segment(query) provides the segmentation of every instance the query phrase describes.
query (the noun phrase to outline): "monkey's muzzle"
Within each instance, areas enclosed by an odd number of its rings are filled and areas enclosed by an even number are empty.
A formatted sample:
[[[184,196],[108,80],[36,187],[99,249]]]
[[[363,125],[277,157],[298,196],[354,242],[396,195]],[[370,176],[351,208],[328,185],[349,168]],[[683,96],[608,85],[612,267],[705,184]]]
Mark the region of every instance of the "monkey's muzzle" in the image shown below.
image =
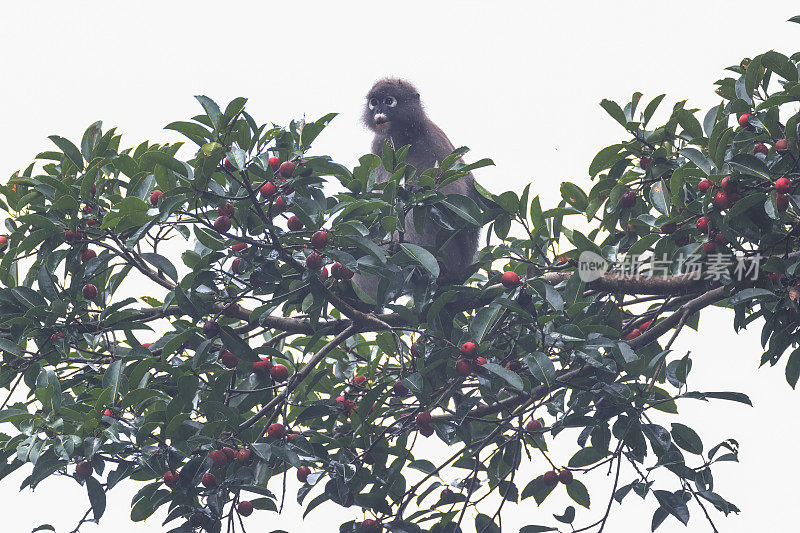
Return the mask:
[[[379,130],[384,131],[388,129],[390,122],[387,116],[383,113],[379,113],[374,115],[374,123]]]

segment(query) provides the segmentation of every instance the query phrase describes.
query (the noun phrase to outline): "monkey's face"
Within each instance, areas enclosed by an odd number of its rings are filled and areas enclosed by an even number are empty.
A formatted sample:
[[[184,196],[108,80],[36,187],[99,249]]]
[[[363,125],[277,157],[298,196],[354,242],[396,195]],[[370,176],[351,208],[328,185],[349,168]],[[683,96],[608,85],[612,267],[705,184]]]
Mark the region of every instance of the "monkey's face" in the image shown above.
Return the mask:
[[[398,106],[398,100],[396,96],[389,94],[375,94],[368,97],[366,116],[367,114],[368,125],[374,130],[384,134],[389,133],[393,123],[399,115],[395,112]]]

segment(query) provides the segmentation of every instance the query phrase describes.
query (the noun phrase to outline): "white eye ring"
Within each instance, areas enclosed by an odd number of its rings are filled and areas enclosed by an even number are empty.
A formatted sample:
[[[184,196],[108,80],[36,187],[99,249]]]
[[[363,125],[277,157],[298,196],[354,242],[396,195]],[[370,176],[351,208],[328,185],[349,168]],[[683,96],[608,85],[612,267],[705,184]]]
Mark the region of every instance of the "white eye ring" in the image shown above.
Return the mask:
[[[390,96],[387,96],[384,101],[385,105],[389,107],[394,107],[397,105],[397,101],[394,97]]]
[[[374,110],[374,109],[378,104],[378,99],[376,98],[371,98],[369,101],[368,106],[370,110]]]

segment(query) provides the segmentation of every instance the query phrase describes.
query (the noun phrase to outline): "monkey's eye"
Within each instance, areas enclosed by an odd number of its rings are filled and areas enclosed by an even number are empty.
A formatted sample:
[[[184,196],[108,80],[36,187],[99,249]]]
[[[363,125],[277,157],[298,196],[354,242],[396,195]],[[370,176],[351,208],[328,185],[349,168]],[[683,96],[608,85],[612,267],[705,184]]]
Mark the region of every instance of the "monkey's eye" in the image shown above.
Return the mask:
[[[397,103],[397,101],[394,97],[390,96],[387,96],[384,100],[384,104],[389,107],[395,107]]]
[[[368,105],[370,110],[373,110],[378,104],[379,103],[377,98],[371,98],[369,101]]]

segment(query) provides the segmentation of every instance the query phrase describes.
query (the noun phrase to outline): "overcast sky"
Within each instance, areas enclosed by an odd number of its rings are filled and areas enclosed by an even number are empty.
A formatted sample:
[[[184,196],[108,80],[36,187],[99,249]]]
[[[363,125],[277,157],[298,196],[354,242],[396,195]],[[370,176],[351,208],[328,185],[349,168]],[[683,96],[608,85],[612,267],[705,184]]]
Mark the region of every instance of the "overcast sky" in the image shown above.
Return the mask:
[[[493,192],[520,191],[530,181],[546,207],[558,202],[558,183],[569,179],[589,189],[588,164],[599,149],[625,138],[623,130],[597,105],[604,97],[627,102],[634,91],[643,91],[645,100],[666,92],[665,111],[676,101],[689,98],[688,106],[705,109],[717,103],[712,82],[723,76],[723,68],[772,48],[791,55],[800,43],[800,26],[784,21],[800,12],[796,1],[576,1],[559,3],[431,0],[423,2],[147,2],[7,2],[0,25],[0,99],[3,103],[3,127],[0,136],[0,180],[28,164],[38,151],[52,148],[46,136],[55,133],[78,141],[86,126],[99,119],[123,132],[123,147],[148,139],[161,142],[183,140],[162,126],[201,112],[193,94],[206,94],[222,104],[237,96],[249,97],[248,110],[259,121],[283,124],[305,115],[312,119],[332,111],[341,113],[316,143],[314,151],[351,166],[369,147],[369,136],[358,121],[366,92],[375,79],[388,75],[405,77],[418,85],[429,114],[456,144],[473,148],[467,159],[492,158],[497,166],[479,171],[476,179]],[[742,515],[726,518],[712,514],[721,532],[733,533],[796,527],[796,482],[800,469],[794,458],[800,424],[793,412],[800,397],[785,384],[782,367],[758,370],[760,324],[735,337],[729,311],[712,311],[701,318],[701,334],[687,332],[674,346],[678,354],[691,350],[695,361],[689,383],[697,390],[737,390],[750,394],[756,408],[724,403],[681,403],[682,421],[699,429],[707,448],[731,436],[741,444],[741,464],[724,464],[715,471],[715,490],[742,508]],[[72,479],[47,480],[33,493],[16,491],[25,474],[19,472],[0,482],[0,491],[6,532],[26,532],[42,522],[55,525],[59,533],[70,531],[88,503],[85,493]],[[256,513],[248,519],[253,531],[335,531],[334,520],[361,517],[357,512],[324,504],[300,527],[298,509],[290,505],[284,517]],[[81,531],[159,532],[158,515],[141,525],[128,522],[130,497],[141,485],[133,482],[110,493],[109,508],[100,526],[86,525]],[[526,523],[547,523],[569,503],[562,491],[539,509],[530,498],[518,507],[506,506],[504,529],[513,532]],[[615,504],[607,532],[648,531],[655,499],[642,502],[632,495],[622,510]],[[587,480],[593,503],[591,513],[578,513],[583,524],[604,512],[610,483],[600,471]],[[565,461],[577,445],[563,434],[552,448]],[[695,506],[690,531],[711,531]],[[669,533],[687,530],[670,517],[658,531]],[[519,475],[534,477],[546,468],[536,464]],[[668,427],[674,416],[658,419]]]

